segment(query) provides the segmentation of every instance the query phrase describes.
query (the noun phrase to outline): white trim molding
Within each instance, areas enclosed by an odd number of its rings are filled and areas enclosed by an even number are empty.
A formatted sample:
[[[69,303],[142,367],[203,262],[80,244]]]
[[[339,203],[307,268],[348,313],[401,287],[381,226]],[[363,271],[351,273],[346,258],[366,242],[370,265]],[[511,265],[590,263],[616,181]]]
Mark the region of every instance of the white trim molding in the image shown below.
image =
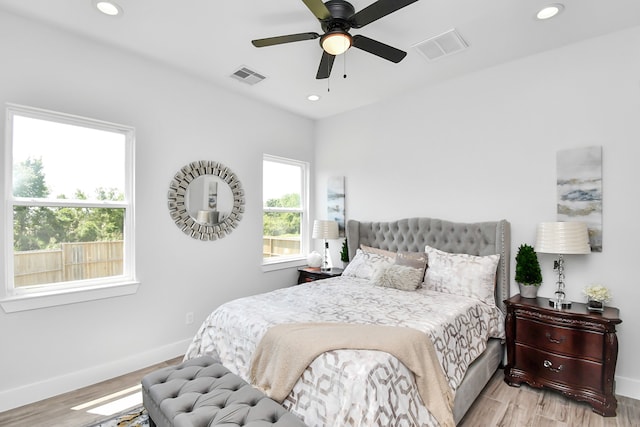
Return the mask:
[[[74,372],[47,379],[36,383],[29,384],[12,389],[0,391],[0,412],[2,412],[68,392],[142,369],[154,364],[163,362],[182,355],[192,339],[187,339],[160,347],[122,359]]]

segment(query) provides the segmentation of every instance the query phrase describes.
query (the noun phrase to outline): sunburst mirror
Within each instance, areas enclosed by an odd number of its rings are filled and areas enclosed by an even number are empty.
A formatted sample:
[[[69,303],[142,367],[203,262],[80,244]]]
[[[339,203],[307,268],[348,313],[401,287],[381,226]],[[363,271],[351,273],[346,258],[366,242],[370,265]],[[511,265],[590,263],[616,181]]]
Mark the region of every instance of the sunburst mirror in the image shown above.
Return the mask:
[[[218,162],[201,160],[193,162],[181,168],[174,176],[169,186],[168,199],[169,214],[180,230],[194,239],[203,240],[216,240],[224,237],[232,232],[238,225],[244,211],[244,192],[237,176],[226,166]]]

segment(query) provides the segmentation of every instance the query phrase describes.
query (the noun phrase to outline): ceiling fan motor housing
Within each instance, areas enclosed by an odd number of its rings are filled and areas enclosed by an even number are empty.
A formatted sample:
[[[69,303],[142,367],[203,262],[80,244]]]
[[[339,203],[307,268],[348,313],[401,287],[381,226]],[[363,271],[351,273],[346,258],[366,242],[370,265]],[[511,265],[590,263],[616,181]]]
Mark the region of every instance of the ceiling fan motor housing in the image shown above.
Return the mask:
[[[351,28],[351,19],[355,13],[355,8],[349,3],[343,0],[330,0],[325,3],[325,5],[331,14],[330,18],[321,21],[321,27],[325,32],[329,32],[339,30],[346,32]]]

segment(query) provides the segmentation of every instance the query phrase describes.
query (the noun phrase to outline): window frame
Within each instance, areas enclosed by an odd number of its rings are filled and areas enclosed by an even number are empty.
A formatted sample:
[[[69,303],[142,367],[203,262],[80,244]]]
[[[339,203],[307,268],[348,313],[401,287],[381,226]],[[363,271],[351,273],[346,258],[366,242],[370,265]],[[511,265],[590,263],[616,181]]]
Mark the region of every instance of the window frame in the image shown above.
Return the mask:
[[[262,218],[264,218],[264,214],[268,212],[292,212],[301,214],[300,229],[300,254],[265,258],[262,256],[262,263],[263,271],[268,271],[305,265],[308,251],[310,246],[309,235],[309,228],[310,224],[309,215],[309,174],[310,166],[308,162],[294,159],[271,155],[263,152],[262,166],[262,180],[263,184],[262,201]],[[301,188],[300,190],[301,208],[281,208],[283,207],[270,208],[264,206],[264,161],[294,166],[301,168]],[[264,238],[264,219],[261,227],[263,231],[262,238]]]
[[[0,306],[8,313],[131,294],[137,291],[139,283],[136,279],[135,264],[135,196],[135,169],[135,129],[129,126],[43,109],[15,104],[7,103],[5,111],[5,179],[4,194],[5,216],[4,232],[5,242],[5,285],[0,287]],[[71,200],[66,199],[15,197],[13,193],[13,121],[16,116],[26,117],[122,134],[125,138],[125,181],[123,201]],[[24,288],[15,288],[14,283],[13,211],[15,206],[33,206],[83,208],[124,208],[123,243],[123,275],[83,280],[35,285]]]

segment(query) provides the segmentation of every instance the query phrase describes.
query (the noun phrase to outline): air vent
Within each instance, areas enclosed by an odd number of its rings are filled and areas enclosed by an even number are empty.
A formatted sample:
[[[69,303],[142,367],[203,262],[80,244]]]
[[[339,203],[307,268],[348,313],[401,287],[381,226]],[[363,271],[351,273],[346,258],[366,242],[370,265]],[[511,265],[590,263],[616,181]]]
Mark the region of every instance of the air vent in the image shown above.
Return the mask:
[[[424,56],[431,61],[459,52],[467,48],[468,45],[458,32],[454,28],[444,33],[414,45],[413,47]]]
[[[253,85],[265,79],[266,77],[250,69],[245,67],[241,67],[233,73],[232,73],[230,77],[250,85]]]

